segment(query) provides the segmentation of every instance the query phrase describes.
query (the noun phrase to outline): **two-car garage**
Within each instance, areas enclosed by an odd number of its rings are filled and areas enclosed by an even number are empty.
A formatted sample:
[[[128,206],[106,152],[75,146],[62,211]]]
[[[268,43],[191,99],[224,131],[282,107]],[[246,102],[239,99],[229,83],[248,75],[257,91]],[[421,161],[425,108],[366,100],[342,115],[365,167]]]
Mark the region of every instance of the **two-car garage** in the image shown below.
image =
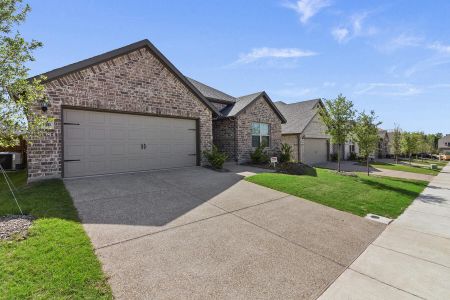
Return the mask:
[[[146,170],[193,166],[198,163],[198,125],[196,120],[192,119],[173,118],[152,116],[73,109],[63,109],[63,155],[64,165],[63,169],[64,177],[71,177]]]

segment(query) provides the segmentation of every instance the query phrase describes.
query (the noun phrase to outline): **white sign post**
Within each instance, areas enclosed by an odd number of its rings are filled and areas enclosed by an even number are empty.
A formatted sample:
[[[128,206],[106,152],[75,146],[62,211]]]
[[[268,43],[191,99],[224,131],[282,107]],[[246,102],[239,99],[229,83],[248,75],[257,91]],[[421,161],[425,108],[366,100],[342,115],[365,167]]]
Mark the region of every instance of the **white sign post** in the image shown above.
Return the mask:
[[[278,163],[277,158],[278,157],[271,157],[270,159],[271,165],[272,163],[275,169],[276,166],[277,161]]]

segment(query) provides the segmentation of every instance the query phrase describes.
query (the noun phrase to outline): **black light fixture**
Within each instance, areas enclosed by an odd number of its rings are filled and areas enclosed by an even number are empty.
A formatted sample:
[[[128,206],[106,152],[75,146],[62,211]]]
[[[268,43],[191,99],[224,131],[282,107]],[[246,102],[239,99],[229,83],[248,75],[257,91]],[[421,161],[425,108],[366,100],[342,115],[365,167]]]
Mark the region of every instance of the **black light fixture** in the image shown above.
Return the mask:
[[[49,106],[50,106],[47,100],[42,100],[40,104],[41,104],[41,109],[44,113],[47,112]]]

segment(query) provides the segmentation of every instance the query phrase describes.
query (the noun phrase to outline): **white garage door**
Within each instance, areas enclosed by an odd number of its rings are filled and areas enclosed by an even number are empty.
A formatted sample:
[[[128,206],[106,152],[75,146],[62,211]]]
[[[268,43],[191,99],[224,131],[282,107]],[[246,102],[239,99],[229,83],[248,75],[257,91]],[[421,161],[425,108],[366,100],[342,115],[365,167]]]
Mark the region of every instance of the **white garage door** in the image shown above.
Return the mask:
[[[70,177],[136,171],[189,166],[195,166],[197,161],[196,144],[196,120],[157,117],[78,110],[64,109],[64,177]]]
[[[302,156],[302,162],[309,165],[326,162],[327,160],[327,150],[328,148],[327,143],[327,139],[322,139],[304,138],[302,148],[303,149]]]

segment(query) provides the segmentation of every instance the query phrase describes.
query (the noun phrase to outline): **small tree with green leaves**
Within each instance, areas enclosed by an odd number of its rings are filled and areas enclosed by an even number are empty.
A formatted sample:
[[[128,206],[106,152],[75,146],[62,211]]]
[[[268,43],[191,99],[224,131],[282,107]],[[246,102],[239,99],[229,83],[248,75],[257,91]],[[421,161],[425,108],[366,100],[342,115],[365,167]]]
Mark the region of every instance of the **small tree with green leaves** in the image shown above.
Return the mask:
[[[370,175],[369,158],[370,154],[376,150],[378,143],[378,126],[382,123],[376,121],[377,117],[374,111],[371,111],[370,114],[366,114],[363,110],[359,115],[356,120],[355,125],[353,131],[353,135],[359,147],[360,155],[364,157],[366,161],[367,169],[367,174]]]
[[[398,158],[400,155],[402,151],[401,146],[401,137],[402,135],[400,127],[397,125],[396,124],[393,133],[392,149],[395,157],[396,164],[398,164]]]
[[[30,10],[30,5],[23,5],[21,0],[0,0],[0,130],[0,146],[7,147],[19,144],[19,136],[22,135],[27,139],[31,136],[37,136],[43,133],[41,129],[45,127],[50,120],[45,115],[32,108],[45,100],[44,93],[44,88],[41,83],[41,79],[28,80],[28,69],[25,65],[34,59],[32,52],[43,45],[40,42],[33,40],[29,42],[25,40],[15,28],[17,26],[24,22],[27,14]]]
[[[338,146],[337,157],[338,167],[337,171],[340,172],[341,150],[340,152],[341,147],[347,140],[353,129],[355,113],[353,107],[353,103],[341,94],[340,93],[336,99],[328,100],[324,99],[324,108],[320,109],[319,112],[321,118],[327,127],[326,131],[331,137],[331,142]]]
[[[417,135],[413,133],[409,132],[403,132],[401,138],[401,146],[402,152],[408,156],[409,160],[409,164],[411,165],[412,155],[414,153],[417,151]]]

